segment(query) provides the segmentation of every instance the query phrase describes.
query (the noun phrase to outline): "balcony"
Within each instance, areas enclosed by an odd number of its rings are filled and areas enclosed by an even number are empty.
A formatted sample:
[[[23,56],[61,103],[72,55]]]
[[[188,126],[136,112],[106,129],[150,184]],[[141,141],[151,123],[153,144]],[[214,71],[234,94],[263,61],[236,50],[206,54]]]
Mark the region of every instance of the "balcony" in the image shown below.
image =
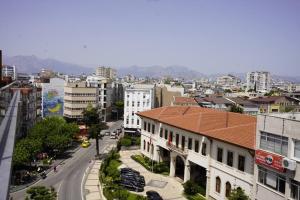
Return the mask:
[[[168,141],[167,140],[166,145],[169,149],[171,151],[173,151],[181,155],[186,157],[188,155],[188,151],[184,148],[184,149],[177,147],[172,142]]]

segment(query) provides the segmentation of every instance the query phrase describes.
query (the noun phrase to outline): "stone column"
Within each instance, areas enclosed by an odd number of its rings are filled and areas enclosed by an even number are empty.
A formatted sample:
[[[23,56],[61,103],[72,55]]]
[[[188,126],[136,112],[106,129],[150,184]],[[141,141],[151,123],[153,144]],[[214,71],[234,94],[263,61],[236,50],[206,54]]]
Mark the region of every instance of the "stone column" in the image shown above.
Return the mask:
[[[173,177],[175,176],[176,160],[176,156],[172,154],[172,151],[170,154],[170,176]]]
[[[190,181],[190,172],[191,174],[190,170],[191,166],[190,167],[190,163],[187,159],[185,162],[184,175],[184,182],[188,181],[189,179]]]

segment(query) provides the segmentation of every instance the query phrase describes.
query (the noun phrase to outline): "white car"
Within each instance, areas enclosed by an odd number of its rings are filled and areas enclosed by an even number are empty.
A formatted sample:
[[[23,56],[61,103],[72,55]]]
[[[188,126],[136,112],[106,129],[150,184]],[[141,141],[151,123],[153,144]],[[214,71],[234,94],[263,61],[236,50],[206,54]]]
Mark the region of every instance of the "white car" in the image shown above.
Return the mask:
[[[110,135],[111,140],[112,139],[116,139],[117,138],[117,134],[114,132],[113,131]]]

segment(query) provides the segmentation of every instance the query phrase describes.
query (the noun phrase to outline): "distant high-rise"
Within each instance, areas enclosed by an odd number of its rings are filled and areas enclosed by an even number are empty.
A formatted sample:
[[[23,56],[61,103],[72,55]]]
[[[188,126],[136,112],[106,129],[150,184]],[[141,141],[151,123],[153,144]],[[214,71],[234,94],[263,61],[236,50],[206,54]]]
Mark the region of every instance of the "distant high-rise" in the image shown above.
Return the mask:
[[[247,81],[247,86],[246,91],[251,90],[255,90],[253,91],[265,93],[270,91],[271,87],[271,77],[270,72],[262,71],[256,71],[254,72],[248,72],[247,75],[246,79]]]
[[[101,67],[97,67],[96,70],[96,74],[97,76],[101,76],[106,78],[113,79],[116,77],[116,70],[110,67],[106,67],[102,66]]]
[[[17,77],[16,68],[15,66],[5,65],[3,65],[2,68],[2,76],[5,77],[11,77],[12,80],[16,80]]]

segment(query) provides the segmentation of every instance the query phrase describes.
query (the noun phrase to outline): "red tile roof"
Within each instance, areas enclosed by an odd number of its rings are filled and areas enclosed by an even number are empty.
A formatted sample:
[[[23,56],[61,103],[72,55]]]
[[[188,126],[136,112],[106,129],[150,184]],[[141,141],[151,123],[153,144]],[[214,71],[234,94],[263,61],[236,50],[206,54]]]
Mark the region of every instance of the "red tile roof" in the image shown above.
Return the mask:
[[[236,113],[219,111],[218,110],[199,107],[187,106],[172,106],[168,107],[162,107],[150,110],[137,113],[139,116],[148,118],[185,130],[198,134],[211,138],[223,141],[240,146],[245,148],[254,150],[255,145],[256,125],[256,118],[251,116]]]

